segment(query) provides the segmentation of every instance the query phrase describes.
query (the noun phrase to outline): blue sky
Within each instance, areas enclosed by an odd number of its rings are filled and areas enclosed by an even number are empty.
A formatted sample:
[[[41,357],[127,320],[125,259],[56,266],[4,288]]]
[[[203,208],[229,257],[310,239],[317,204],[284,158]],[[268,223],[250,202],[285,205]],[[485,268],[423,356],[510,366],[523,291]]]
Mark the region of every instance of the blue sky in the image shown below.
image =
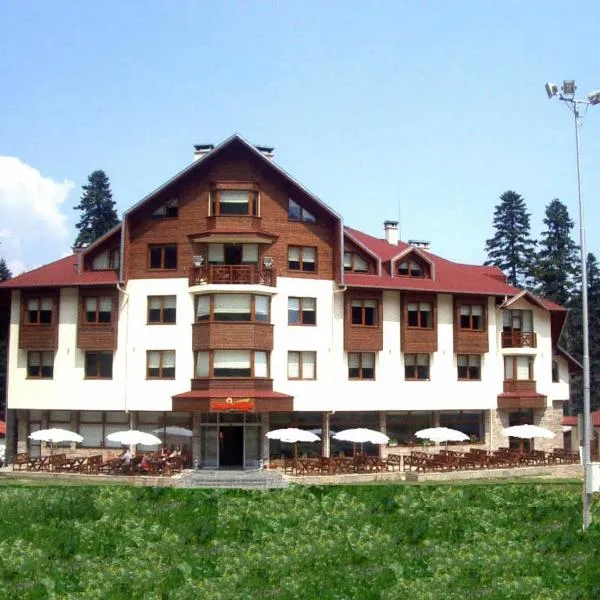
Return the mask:
[[[493,235],[492,216],[500,194],[510,188],[525,196],[534,236],[540,235],[546,205],[555,197],[565,202],[576,225],[572,235],[579,240],[573,116],[564,105],[547,99],[543,84],[548,80],[576,79],[580,98],[600,87],[597,54],[600,24],[599,2],[432,1],[324,2],[310,1],[137,1],[71,2],[2,0],[0,10],[0,253],[16,273],[65,255],[75,237],[76,205],[89,172],[103,168],[109,176],[120,213],[191,162],[194,143],[218,143],[237,132],[253,143],[275,146],[275,161],[344,217],[345,224],[382,237],[384,220],[400,218],[402,239],[428,239],[434,252],[456,261],[482,263],[485,240]],[[600,207],[600,106],[589,110],[582,128],[582,165],[588,249],[599,256]]]

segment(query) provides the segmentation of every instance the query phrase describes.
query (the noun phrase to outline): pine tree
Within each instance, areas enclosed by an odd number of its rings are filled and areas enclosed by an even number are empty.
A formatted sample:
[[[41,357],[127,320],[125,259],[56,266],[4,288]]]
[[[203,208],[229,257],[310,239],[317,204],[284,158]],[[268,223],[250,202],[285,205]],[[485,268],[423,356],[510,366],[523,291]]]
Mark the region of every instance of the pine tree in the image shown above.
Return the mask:
[[[75,247],[82,247],[91,243],[107,232],[119,222],[110,187],[110,182],[104,171],[97,170],[88,175],[88,184],[82,186],[83,192],[80,202],[74,209],[81,211],[80,221],[75,225],[79,232],[74,244]]]
[[[530,238],[530,214],[527,210],[524,199],[514,191],[506,191],[500,197],[501,203],[495,207],[493,222],[495,233],[494,237],[486,241],[486,251],[489,259],[484,264],[496,266],[506,274],[509,284],[518,287],[529,287],[531,279],[531,259],[535,252],[535,241]]]
[[[580,275],[579,264],[578,247],[571,237],[573,222],[570,218],[567,207],[555,198],[546,208],[544,222],[546,229],[541,235],[535,268],[536,292],[541,296],[568,307],[575,290],[577,279]]]
[[[12,273],[8,267],[4,258],[0,258],[0,281],[4,281],[9,279],[12,278]]]

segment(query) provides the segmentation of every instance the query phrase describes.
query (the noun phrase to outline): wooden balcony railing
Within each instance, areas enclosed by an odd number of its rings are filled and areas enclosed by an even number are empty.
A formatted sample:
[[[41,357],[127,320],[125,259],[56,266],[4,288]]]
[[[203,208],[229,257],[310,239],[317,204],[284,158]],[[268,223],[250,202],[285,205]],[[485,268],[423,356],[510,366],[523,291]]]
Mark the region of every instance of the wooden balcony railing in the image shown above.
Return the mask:
[[[502,348],[537,348],[537,340],[536,333],[532,332],[524,332],[516,330],[511,330],[502,332]]]
[[[206,266],[193,266],[190,268],[189,281],[189,285],[192,286],[203,284],[253,284],[264,285],[272,287],[276,287],[276,273],[274,269],[269,269],[252,265],[208,265]]]

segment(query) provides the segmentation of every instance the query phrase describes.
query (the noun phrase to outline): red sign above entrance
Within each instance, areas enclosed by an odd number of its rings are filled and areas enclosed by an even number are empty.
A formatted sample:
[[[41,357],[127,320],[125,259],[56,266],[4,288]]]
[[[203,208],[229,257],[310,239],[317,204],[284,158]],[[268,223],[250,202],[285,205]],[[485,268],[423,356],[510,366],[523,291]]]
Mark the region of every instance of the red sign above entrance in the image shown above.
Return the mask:
[[[255,408],[255,399],[245,398],[234,399],[229,397],[225,399],[210,399],[209,408],[210,412],[227,411],[252,412]]]

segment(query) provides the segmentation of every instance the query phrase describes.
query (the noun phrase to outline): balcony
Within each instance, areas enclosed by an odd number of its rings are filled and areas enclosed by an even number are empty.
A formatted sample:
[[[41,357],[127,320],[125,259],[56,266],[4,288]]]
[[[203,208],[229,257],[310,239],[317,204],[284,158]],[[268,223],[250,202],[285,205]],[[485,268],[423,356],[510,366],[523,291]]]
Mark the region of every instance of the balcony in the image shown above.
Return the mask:
[[[502,331],[502,348],[537,348],[537,340],[536,333],[532,332],[525,332],[517,330]]]
[[[272,287],[276,287],[276,273],[274,269],[261,267],[254,265],[209,265],[205,266],[191,266],[189,274],[189,285],[192,286],[204,284],[221,284],[228,285],[245,284],[264,285]]]

